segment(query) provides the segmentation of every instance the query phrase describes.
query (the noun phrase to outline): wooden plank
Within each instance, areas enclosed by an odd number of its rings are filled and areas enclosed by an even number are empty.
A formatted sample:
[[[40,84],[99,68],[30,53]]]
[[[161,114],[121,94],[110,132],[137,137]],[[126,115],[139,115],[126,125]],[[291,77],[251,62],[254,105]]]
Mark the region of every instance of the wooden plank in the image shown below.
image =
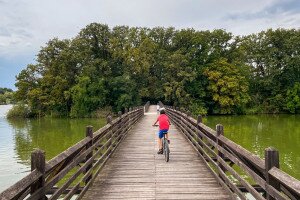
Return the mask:
[[[182,193],[181,198],[184,199],[191,198],[193,195],[198,198],[202,195],[204,197],[216,195],[225,199],[230,199],[231,197],[219,184],[206,166],[174,126],[171,126],[170,133],[171,143],[170,148],[171,152],[170,157],[170,162],[166,163],[162,155],[157,155],[157,129],[150,126],[156,120],[156,115],[145,115],[135,127],[130,127],[128,134],[117,150],[107,162],[91,186],[83,197],[83,199],[93,199],[97,198],[106,199],[158,199],[169,193],[167,191],[176,192],[176,189]],[[135,123],[141,117],[140,114],[128,120],[128,123]],[[155,112],[155,107],[150,106],[149,111]],[[187,188],[185,192],[182,189]]]
[[[16,199],[32,185],[32,183],[33,183],[43,176],[43,174],[37,170],[35,170],[30,173],[30,174],[26,176],[16,183],[7,189],[0,193],[0,199],[3,200],[7,200]]]
[[[265,199],[260,193],[255,190],[255,188],[254,188],[246,181],[233,169],[222,159],[218,157],[219,164],[220,162],[224,168],[225,167],[227,171],[228,171],[243,185],[248,192],[252,194],[255,198],[256,199],[261,200]]]
[[[79,163],[86,158],[86,157],[93,149],[93,147],[91,147],[88,149],[83,153],[79,156],[74,159],[68,166],[63,169],[50,180],[46,183],[44,187],[40,189],[29,197],[28,200],[32,199],[36,199],[41,195],[41,191],[43,191],[47,192],[48,189],[50,189],[60,180],[73,168]]]
[[[272,186],[273,187],[277,190],[280,191],[280,182],[276,180],[276,179],[269,175],[268,171],[273,167],[279,168],[279,152],[275,149],[271,147],[265,149],[265,167],[266,169],[265,173],[266,181],[267,184]],[[275,200],[275,198],[270,195],[271,194],[266,193],[266,199],[271,200]]]
[[[85,147],[85,145],[91,141],[91,138],[84,138],[84,139],[77,143],[73,146],[69,148],[60,154],[49,161],[47,162],[45,172],[46,170],[46,174],[47,174],[57,165],[62,162],[70,156],[71,156]]]
[[[49,161],[45,166],[45,173],[48,179],[47,183],[45,187],[43,186],[39,189],[34,189],[34,194],[29,198],[38,198],[42,196],[46,191],[45,190],[53,188],[48,188],[55,183],[63,177],[67,171],[69,171],[77,162],[81,162],[82,158],[81,156],[92,152],[94,147],[98,148],[94,146],[85,151],[85,146],[91,142],[91,138],[85,138],[60,154]],[[126,132],[132,124],[136,123],[143,114],[143,107],[133,109],[128,113],[119,117],[112,121],[110,125],[106,125],[94,133],[96,140],[100,140],[110,130],[117,134]],[[0,199],[11,199],[24,198],[30,193],[29,187],[34,185],[33,184],[44,175],[37,170],[33,170],[31,173],[9,188],[1,193],[0,194]],[[122,137],[116,136],[113,141],[114,147],[117,146],[116,140],[120,141]],[[120,126],[123,121],[126,129],[121,132]],[[129,121],[129,116],[131,116],[131,121]]]
[[[226,151],[226,155],[230,155],[229,158],[231,158],[232,161],[234,161],[234,163],[239,165],[242,169],[246,170],[250,176],[252,176],[264,189],[265,187],[265,181],[262,179],[254,172],[245,164],[244,164],[236,158],[230,154],[229,153],[229,152],[225,150],[220,146],[218,146],[218,149],[220,149],[220,152],[225,153]],[[185,124],[189,124],[185,121],[183,123],[181,119],[179,122],[179,123],[184,126],[186,126],[182,129],[185,130],[185,129],[190,131],[190,134],[193,134],[195,137],[195,135]],[[216,146],[216,143],[209,138],[207,136],[203,135],[213,146]],[[208,148],[208,146],[204,144],[204,148],[205,146],[207,150],[214,155],[215,155],[214,151]],[[203,144],[202,140],[201,142],[200,140],[200,144]],[[201,131],[200,134],[202,135]],[[199,150],[199,145],[198,148]]]
[[[274,178],[280,182],[280,184],[284,185],[285,188],[290,191],[295,195],[297,196],[295,197],[300,199],[300,181],[296,179],[279,169],[275,167],[274,167],[270,170],[268,171],[269,175],[270,175]]]
[[[91,126],[87,126],[86,129],[86,137],[88,137],[92,139],[86,146],[86,149],[88,149],[93,146],[93,127]],[[88,155],[87,153],[86,160],[87,161],[91,158],[93,157],[93,149]],[[93,158],[90,163],[86,168],[86,170],[85,168],[86,172],[90,170],[88,169],[91,169],[93,164]],[[88,182],[92,177],[92,175],[86,180],[85,184],[89,183]]]
[[[240,199],[246,199],[246,198],[243,193],[241,193],[237,186],[232,183],[223,171],[213,159],[204,151],[202,152],[203,156],[200,154],[203,160],[205,155],[207,159],[208,157],[209,163],[214,165],[214,167],[218,169],[218,175],[209,167],[213,173],[214,173],[216,178],[219,182],[220,183],[224,182],[225,183],[226,183],[228,187],[229,187],[238,195]],[[214,152],[213,151],[214,156],[218,157],[218,155]],[[189,141],[192,142],[191,139],[186,136]],[[192,140],[195,140],[193,137]],[[205,144],[204,142],[203,144]],[[208,149],[210,149],[209,147]]]
[[[240,167],[251,177],[264,189],[266,189],[265,184],[266,186],[266,181],[263,179],[258,175],[251,169],[245,164],[222,147],[218,147],[218,150],[222,152],[225,155],[232,161],[237,165]]]
[[[37,199],[42,199],[40,200],[46,199],[44,187],[45,185],[45,162],[46,164],[45,157],[45,152],[39,149],[37,149],[31,153],[31,171],[37,170],[43,174],[36,182],[31,185],[30,193],[31,195],[35,193],[36,191],[41,190],[41,194],[39,198]]]
[[[239,145],[230,140],[223,136],[220,136],[219,138],[222,143],[226,145],[229,148],[234,151],[238,154],[242,156],[244,157],[242,158],[249,160],[253,166],[254,165],[261,173],[264,173],[265,167],[264,161],[256,155],[255,155],[242,147]]]

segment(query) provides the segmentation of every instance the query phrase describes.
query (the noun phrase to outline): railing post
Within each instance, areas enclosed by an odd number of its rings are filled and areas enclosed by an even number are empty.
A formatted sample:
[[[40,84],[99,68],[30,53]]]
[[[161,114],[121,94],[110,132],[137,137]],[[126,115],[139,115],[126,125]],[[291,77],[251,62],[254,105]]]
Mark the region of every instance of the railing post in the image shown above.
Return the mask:
[[[131,126],[132,121],[131,123],[132,113],[131,112],[128,116],[129,124],[128,130]],[[129,111],[131,111],[131,108],[129,108]]]
[[[112,122],[112,118],[111,115],[108,115],[106,118],[107,124],[110,124]]]
[[[92,138],[90,142],[86,144],[86,149],[88,149],[93,146],[93,126],[87,126],[86,129],[86,137]],[[93,160],[91,163],[91,164],[88,165],[85,171],[85,173],[89,173],[87,172],[92,168],[93,164]],[[93,151],[91,151],[86,157],[86,161],[88,161],[93,155]],[[93,175],[91,172],[91,175],[86,179],[85,184],[87,184],[91,179]]]
[[[128,108],[125,108],[125,111],[123,112],[128,113]]]
[[[119,111],[118,113],[118,117],[121,117],[122,115],[122,111]]]
[[[223,125],[219,124],[216,125],[217,142],[218,146],[222,147],[223,146],[219,139],[219,138],[222,134],[224,137],[224,129]],[[219,150],[217,153],[219,158],[217,158],[217,160],[220,159],[224,159],[224,154],[222,154]],[[220,168],[220,169],[224,171],[224,168],[219,162],[218,160],[218,165]],[[219,175],[220,177],[220,172]]]
[[[197,120],[197,127],[199,127],[199,124],[203,123],[202,122],[202,116],[200,115],[198,115]],[[198,135],[200,140],[203,142],[203,138],[200,134]],[[198,142],[198,143],[202,148],[203,150],[203,146],[201,142]],[[203,155],[202,151],[201,153],[200,151],[201,155]]]
[[[188,110],[186,113],[188,117],[191,117],[191,112]]]
[[[122,117],[122,113],[120,110],[118,113],[118,117],[120,117],[120,122],[119,120],[118,127],[119,131],[120,129],[119,135],[115,136],[118,138],[118,141],[122,138],[118,136],[121,135],[122,135],[122,131],[121,130],[122,130],[123,122],[122,123],[123,119],[121,117]]]
[[[279,168],[279,151],[272,147],[269,147],[265,149],[265,161],[266,179],[266,183],[273,187],[277,190],[280,191],[280,183],[275,179],[271,176],[269,175],[268,171],[273,167]],[[269,200],[273,200],[276,198],[274,198],[270,195],[267,192],[266,197]]]
[[[202,123],[202,115],[198,115],[197,120],[197,124]]]
[[[39,172],[43,174],[41,178],[33,184],[31,186],[30,194],[32,194],[39,189],[44,187],[45,185],[45,163],[46,165],[45,156],[45,152],[39,149],[37,149],[31,153],[31,171],[35,170],[35,169],[39,171]],[[43,190],[44,197],[40,198],[41,200],[46,199],[45,193],[44,189]]]

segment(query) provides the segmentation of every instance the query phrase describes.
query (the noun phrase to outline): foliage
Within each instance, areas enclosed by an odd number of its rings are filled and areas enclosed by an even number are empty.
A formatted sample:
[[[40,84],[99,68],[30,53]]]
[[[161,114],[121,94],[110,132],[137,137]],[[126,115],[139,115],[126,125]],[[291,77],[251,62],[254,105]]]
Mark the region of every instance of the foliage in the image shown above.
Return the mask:
[[[208,66],[204,71],[204,75],[206,75],[209,81],[208,87],[207,87],[212,103],[212,108],[213,113],[224,114],[229,114],[236,113],[237,107],[241,107],[247,103],[249,99],[248,93],[248,84],[245,77],[241,73],[238,67],[232,64],[229,64],[226,59],[221,59]]]
[[[0,94],[3,94],[7,92],[13,92],[13,90],[8,88],[1,88],[0,86]]]
[[[300,83],[298,82],[297,81],[293,87],[294,88],[288,89],[287,94],[286,106],[289,112],[294,113],[299,113],[300,109]]]
[[[299,109],[298,100],[299,95],[296,82],[300,82],[300,31],[292,29],[280,29],[263,31],[259,33],[241,37],[222,30],[204,31],[197,31],[193,29],[176,30],[172,27],[168,28],[160,27],[151,28],[138,27],[118,26],[111,28],[104,24],[92,23],[83,28],[75,38],[61,40],[57,38],[52,39],[38,52],[36,64],[29,64],[16,78],[16,100],[28,106],[30,113],[36,116],[51,115],[58,115],[74,117],[88,117],[100,115],[108,110],[117,111],[143,103],[149,100],[153,103],[161,101],[167,104],[187,108],[195,114],[233,114],[266,112],[273,113],[286,112],[297,113]]]
[[[251,73],[249,75],[250,93],[252,101],[252,107],[261,107],[263,112],[276,113],[284,111],[285,106],[284,106],[287,90],[293,87],[295,83],[300,81],[300,31],[293,29],[278,29],[274,30],[270,29],[259,33],[244,37],[240,45],[243,50],[245,62],[250,68]]]
[[[12,90],[8,88],[0,88],[0,105],[11,104],[15,103],[14,102],[14,94],[13,90]]]
[[[9,110],[7,114],[7,118],[25,118],[32,117],[32,113],[30,111],[29,107],[23,104],[18,104],[14,105],[12,109]]]

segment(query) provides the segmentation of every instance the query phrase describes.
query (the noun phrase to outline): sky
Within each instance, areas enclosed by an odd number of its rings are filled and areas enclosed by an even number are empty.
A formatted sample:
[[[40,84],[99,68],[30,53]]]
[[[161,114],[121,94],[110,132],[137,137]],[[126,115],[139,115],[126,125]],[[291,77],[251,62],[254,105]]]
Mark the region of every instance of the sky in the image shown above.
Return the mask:
[[[16,89],[14,85],[15,81],[15,76],[30,63],[35,63],[36,56],[41,46],[44,46],[47,41],[55,37],[62,39],[75,37],[80,30],[90,23],[95,22],[107,24],[111,27],[119,25],[150,27],[162,26],[167,27],[172,26],[178,29],[185,28],[193,28],[197,30],[203,30],[224,29],[236,35],[245,35],[258,32],[272,28],[294,28],[298,29],[300,25],[300,0],[188,0],[78,0],[0,0],[0,87],[5,87]]]

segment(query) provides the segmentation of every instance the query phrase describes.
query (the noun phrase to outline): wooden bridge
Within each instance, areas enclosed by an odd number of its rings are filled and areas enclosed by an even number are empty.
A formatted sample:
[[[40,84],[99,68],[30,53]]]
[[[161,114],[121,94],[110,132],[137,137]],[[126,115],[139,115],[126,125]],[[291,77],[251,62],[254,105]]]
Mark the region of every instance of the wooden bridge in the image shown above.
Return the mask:
[[[45,162],[45,155],[43,151],[37,150],[32,153],[31,162],[32,172],[21,180],[0,194],[0,200],[13,199],[156,199],[300,199],[300,182],[279,169],[279,152],[272,148],[266,148],[265,153],[265,158],[261,159],[225,137],[222,125],[217,125],[215,131],[203,124],[201,115],[196,120],[187,113],[182,112],[178,108],[165,106],[168,114],[173,123],[170,129],[171,146],[170,144],[170,161],[166,163],[162,155],[157,155],[157,129],[151,126],[157,117],[155,106],[149,106],[148,102],[145,106],[126,110],[124,114],[120,113],[116,119],[107,118],[107,125],[94,132],[90,126],[86,129],[86,137],[76,144],[49,161]]]

